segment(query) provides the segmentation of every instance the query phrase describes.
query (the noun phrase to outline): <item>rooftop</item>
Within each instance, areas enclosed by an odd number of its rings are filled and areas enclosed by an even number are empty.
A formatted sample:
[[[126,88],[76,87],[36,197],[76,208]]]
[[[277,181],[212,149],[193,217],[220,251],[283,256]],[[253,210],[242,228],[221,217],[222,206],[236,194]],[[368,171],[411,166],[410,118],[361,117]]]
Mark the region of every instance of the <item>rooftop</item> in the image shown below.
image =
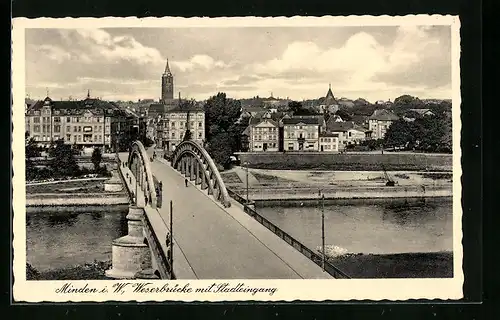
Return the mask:
[[[373,112],[373,114],[368,118],[372,120],[387,121],[395,121],[399,119],[400,118],[393,113],[392,112],[385,109],[378,109]]]
[[[319,125],[321,124],[320,120],[316,117],[294,117],[296,116],[289,118],[284,118],[282,121],[284,125],[293,125],[301,123],[308,125]]]

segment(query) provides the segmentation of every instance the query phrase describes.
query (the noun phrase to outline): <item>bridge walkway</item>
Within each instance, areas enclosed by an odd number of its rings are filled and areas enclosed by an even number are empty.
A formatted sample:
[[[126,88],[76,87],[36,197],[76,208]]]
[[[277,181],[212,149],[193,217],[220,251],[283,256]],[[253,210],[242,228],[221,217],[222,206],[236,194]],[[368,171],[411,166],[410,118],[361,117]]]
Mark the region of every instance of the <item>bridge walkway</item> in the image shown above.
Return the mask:
[[[157,210],[164,222],[169,223],[169,201],[173,200],[173,212],[174,240],[183,252],[174,252],[174,261],[180,254],[184,256],[197,279],[296,279],[333,278],[318,266],[250,217],[241,208],[234,200],[230,208],[224,208],[204,191],[190,182],[188,187],[185,187],[183,176],[175,170],[163,159],[156,159],[151,165],[153,175],[163,183],[163,206]],[[126,161],[128,155],[124,153],[119,155],[122,161]]]

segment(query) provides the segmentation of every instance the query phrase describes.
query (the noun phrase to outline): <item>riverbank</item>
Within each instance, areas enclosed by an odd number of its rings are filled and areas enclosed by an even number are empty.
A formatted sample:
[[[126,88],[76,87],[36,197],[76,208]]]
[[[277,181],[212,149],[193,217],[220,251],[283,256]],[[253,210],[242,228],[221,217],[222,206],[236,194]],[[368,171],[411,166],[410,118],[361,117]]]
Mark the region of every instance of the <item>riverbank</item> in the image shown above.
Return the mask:
[[[26,200],[26,207],[67,207],[90,206],[98,206],[121,205],[129,205],[129,198],[124,194],[104,194],[96,193],[92,194],[84,193],[74,193],[72,194],[45,194],[27,195]]]
[[[108,179],[82,179],[78,180],[56,181],[50,183],[39,183],[26,185],[26,207],[66,207],[71,206],[75,207],[82,206],[92,206],[125,205],[129,203],[129,199],[126,191],[110,192],[112,191],[105,191],[105,184]]]
[[[44,271],[41,272],[29,264],[26,265],[26,279],[29,280],[113,280],[105,276],[105,271],[111,268],[111,260],[105,261],[94,261],[93,263],[89,263],[57,269]]]
[[[372,254],[366,254],[346,255],[328,259],[328,261],[354,279],[400,278],[449,278],[453,277],[453,254],[450,252],[438,252],[434,253],[409,253],[378,255]],[[105,271],[111,267],[111,260],[106,261],[96,261],[89,263],[57,269],[44,271],[40,272],[27,263],[27,280],[113,280],[105,276]]]
[[[444,186],[432,186],[424,187],[420,186],[370,187],[347,187],[337,188],[325,187],[321,188],[303,187],[288,188],[268,187],[264,186],[260,188],[248,188],[248,196],[251,200],[264,202],[265,201],[270,202],[270,205],[280,205],[284,202],[299,201],[302,203],[305,201],[317,204],[319,198],[319,194],[324,195],[326,203],[330,203],[331,200],[346,199],[357,199],[398,198],[403,199],[420,198],[424,199],[438,197],[448,198],[453,196],[452,188]],[[227,187],[232,191],[245,198],[247,190],[244,188]]]
[[[382,171],[322,171],[300,170],[274,170],[248,169],[240,167],[236,167],[221,174],[227,188],[245,198],[248,191],[249,199],[258,201],[271,200],[278,201],[293,200],[316,201],[321,193],[327,199],[351,199],[390,198],[411,198],[452,197],[452,184],[453,176],[451,172],[427,172],[399,171],[389,173],[389,178],[395,182],[395,186],[391,187],[386,186],[388,176]]]
[[[366,279],[373,278],[449,278],[453,277],[453,252],[435,252],[433,253],[411,253],[389,254],[350,254],[333,258],[329,258],[328,261],[353,278],[362,278]]]
[[[324,198],[324,206],[335,205],[370,205],[401,206],[418,206],[435,203],[435,201],[441,201],[450,202],[451,206],[452,197],[430,197],[426,198],[422,197],[416,197],[400,198],[396,197],[390,198],[381,197],[377,198]],[[270,207],[280,207],[284,208],[293,207],[313,207],[317,208],[321,206],[320,199],[317,197],[313,199],[272,199],[254,200],[256,209]]]
[[[308,169],[323,170],[357,171],[368,170],[381,170],[382,166],[389,171],[398,170],[421,171],[429,170],[442,171],[451,171],[453,166],[453,156],[450,154],[434,154],[416,153],[388,152],[383,154],[363,153],[346,153],[342,154],[338,153],[320,152],[259,152],[237,153],[241,163],[248,163],[249,168],[300,170]]]

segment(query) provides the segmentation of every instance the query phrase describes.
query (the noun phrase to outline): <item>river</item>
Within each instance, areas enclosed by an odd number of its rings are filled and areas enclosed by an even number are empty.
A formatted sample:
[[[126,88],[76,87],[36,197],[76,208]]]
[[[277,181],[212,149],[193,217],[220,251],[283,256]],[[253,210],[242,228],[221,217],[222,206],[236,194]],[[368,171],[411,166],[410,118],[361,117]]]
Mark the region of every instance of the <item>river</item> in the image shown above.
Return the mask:
[[[90,212],[58,211],[38,212],[31,212],[27,214],[27,231],[26,235],[27,245],[27,262],[40,271],[45,271],[90,263],[95,260],[102,261],[110,260],[112,252],[112,240],[127,234],[127,222],[125,218],[127,210],[106,207],[106,209],[97,209]]]
[[[452,205],[451,198],[437,198],[424,201],[378,200],[370,201],[364,200],[342,201],[342,203],[325,205],[324,209],[325,217],[325,244],[338,246],[352,253],[372,253],[379,254],[417,252],[453,251],[452,236]],[[257,211],[269,220],[313,250],[322,244],[321,226],[321,208],[317,206],[264,206],[257,204]]]
[[[380,200],[373,202],[361,201],[351,201],[325,206],[325,243],[342,247],[353,253],[392,253],[452,251],[452,208],[450,200],[442,200],[430,199],[424,203],[420,202],[404,203],[392,200]],[[96,211],[75,213],[74,211],[32,212],[27,214],[27,262],[40,271],[45,271],[90,263],[95,260],[104,261],[111,259],[112,240],[127,234],[126,210],[113,210],[108,208]],[[317,207],[295,206],[273,206],[271,207],[258,207],[257,211],[310,248],[314,249],[321,244],[321,209]]]

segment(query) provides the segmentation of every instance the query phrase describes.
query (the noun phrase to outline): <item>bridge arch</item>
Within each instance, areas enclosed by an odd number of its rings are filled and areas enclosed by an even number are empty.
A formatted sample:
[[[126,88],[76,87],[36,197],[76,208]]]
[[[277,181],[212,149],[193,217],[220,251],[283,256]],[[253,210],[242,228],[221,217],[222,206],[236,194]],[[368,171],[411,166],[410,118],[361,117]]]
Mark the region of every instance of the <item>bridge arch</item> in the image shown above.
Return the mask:
[[[128,158],[127,165],[130,170],[135,177],[138,183],[138,187],[140,187],[144,194],[148,199],[147,203],[144,203],[145,206],[148,205],[155,209],[157,206],[157,196],[154,182],[150,163],[150,159],[143,145],[140,141],[136,141],[131,144]],[[136,199],[136,202],[142,202],[144,199]],[[134,196],[137,198],[137,195]]]
[[[206,150],[198,144],[192,141],[183,141],[176,147],[171,156],[171,163],[172,167],[179,171],[197,185],[201,184],[201,189],[208,189],[208,194],[213,196],[218,201],[222,203],[226,208],[231,206],[230,198],[225,185],[215,163]]]

